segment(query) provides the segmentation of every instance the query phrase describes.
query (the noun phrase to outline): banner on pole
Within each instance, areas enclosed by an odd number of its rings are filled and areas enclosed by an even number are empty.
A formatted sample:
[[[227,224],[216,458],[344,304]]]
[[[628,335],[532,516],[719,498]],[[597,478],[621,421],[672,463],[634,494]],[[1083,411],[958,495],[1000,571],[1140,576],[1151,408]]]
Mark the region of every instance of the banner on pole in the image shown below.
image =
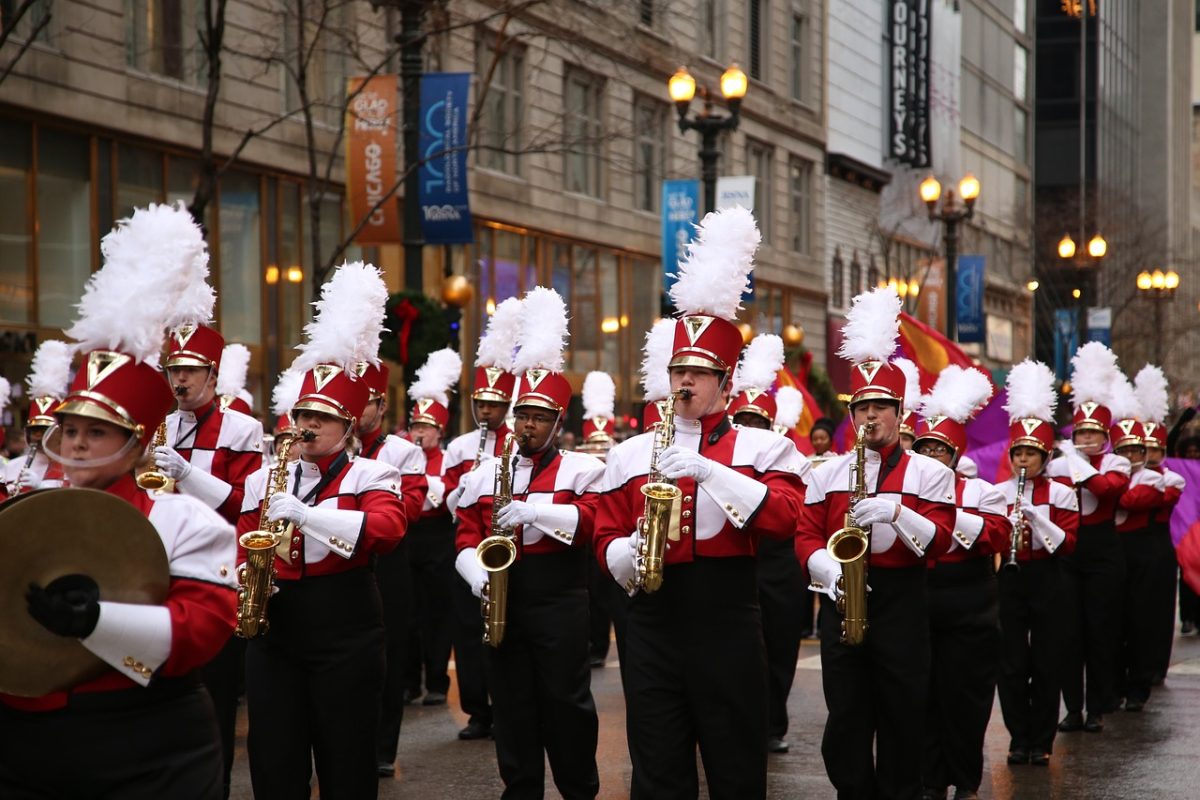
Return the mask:
[[[1078,308],[1060,308],[1055,310],[1054,343],[1054,367],[1056,377],[1061,381],[1068,379],[1071,371],[1070,359],[1078,348],[1079,342]]]
[[[985,271],[985,257],[981,255],[959,255],[957,259],[956,309],[958,341],[962,343],[984,343],[986,336],[986,322],[984,317]]]
[[[426,243],[439,244],[471,243],[473,239],[467,180],[467,112],[471,73],[427,73],[421,79],[419,146],[420,159],[419,176],[419,198],[423,238]]]
[[[664,180],[662,186],[662,251],[663,291],[666,292],[675,281],[674,276],[678,268],[678,262],[685,252],[686,246],[694,236],[698,216],[700,187],[698,180]]]
[[[349,78],[347,92],[354,99],[347,105],[345,126],[347,131],[345,150],[348,198],[355,226],[361,220],[367,220],[355,238],[355,244],[368,245],[396,243],[401,240],[400,215],[395,195],[392,191],[397,179],[396,105],[397,95],[397,77],[393,75],[379,75],[368,78]]]

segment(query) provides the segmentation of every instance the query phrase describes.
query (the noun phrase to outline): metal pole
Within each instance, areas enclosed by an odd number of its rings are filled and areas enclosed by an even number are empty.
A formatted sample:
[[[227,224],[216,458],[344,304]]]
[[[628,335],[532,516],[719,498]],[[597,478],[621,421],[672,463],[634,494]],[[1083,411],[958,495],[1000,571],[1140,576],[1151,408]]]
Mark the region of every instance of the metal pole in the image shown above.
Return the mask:
[[[419,161],[419,112],[421,77],[423,70],[422,50],[424,40],[421,34],[424,4],[421,0],[411,0],[402,6],[399,40],[402,47],[400,72],[402,80],[403,102],[403,136],[405,179],[404,184],[403,240],[404,256],[404,284],[406,289],[418,291],[423,290],[423,245],[419,199],[419,176],[416,166]]]
[[[1155,312],[1154,316],[1155,324],[1154,341],[1155,365],[1162,367],[1162,342],[1164,335],[1162,320],[1162,306],[1168,295],[1163,294],[1154,296],[1155,306]]]
[[[699,154],[702,166],[702,177],[704,189],[705,213],[715,211],[717,172],[717,163],[720,153],[717,146],[718,127],[707,123],[706,118],[697,120],[702,137],[702,146]]]
[[[1080,248],[1084,248],[1086,243],[1086,174],[1087,152],[1086,124],[1087,98],[1087,23],[1087,0],[1082,0],[1080,7],[1081,28],[1080,51],[1080,103],[1079,126],[1079,204],[1080,208],[1079,243]]]
[[[958,243],[958,217],[952,215],[943,218],[944,224],[944,236],[946,267],[946,330],[947,338],[953,342],[957,342],[956,299],[957,288],[956,277],[956,263]]]

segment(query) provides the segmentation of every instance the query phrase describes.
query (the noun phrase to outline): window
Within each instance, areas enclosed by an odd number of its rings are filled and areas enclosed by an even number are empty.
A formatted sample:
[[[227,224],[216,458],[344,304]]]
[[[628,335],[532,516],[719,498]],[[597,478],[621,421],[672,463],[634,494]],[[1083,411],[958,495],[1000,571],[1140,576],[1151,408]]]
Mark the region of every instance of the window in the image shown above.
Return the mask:
[[[699,11],[697,23],[699,30],[699,53],[711,59],[718,59],[718,41],[719,29],[718,22],[720,15],[718,5],[720,0],[700,0]]]
[[[285,112],[297,111],[303,106],[297,80],[297,65],[303,60],[305,64],[305,93],[315,119],[327,125],[336,125],[344,111],[349,52],[356,51],[358,46],[351,3],[306,3],[297,1],[286,5],[280,20],[283,29],[283,51],[277,54],[283,65]]]
[[[127,33],[126,44],[127,64],[139,70],[195,84],[204,82],[204,55],[198,33],[203,27],[203,2],[199,0],[126,0],[126,15]]]
[[[262,256],[260,248],[260,189],[258,176],[230,170],[221,179],[219,196],[220,270],[218,290],[221,329],[227,340],[255,345],[261,342],[261,272]]]
[[[31,229],[27,206],[29,176],[32,170],[32,139],[30,126],[26,123],[0,120],[0,138],[6,145],[0,148],[0,321],[22,323],[30,321],[30,299],[33,287],[30,267]]]
[[[875,253],[869,254],[869,264],[867,276],[867,288],[871,289],[880,285],[880,276]]]
[[[844,263],[840,252],[840,248],[835,248],[835,251],[832,262],[831,277],[831,305],[836,308],[845,308],[844,268]]]
[[[479,147],[478,160],[479,166],[518,176],[520,168],[521,127],[523,112],[524,50],[510,39],[501,40],[489,33],[478,48],[477,63],[481,109],[478,125]]]
[[[747,172],[755,177],[754,200],[754,215],[758,223],[764,245],[770,243],[770,214],[772,151],[770,147],[762,143],[748,140],[746,147]]]
[[[38,216],[38,321],[41,326],[67,328],[76,316],[75,304],[82,295],[85,284],[91,273],[91,201],[90,146],[87,138],[40,127],[38,138],[37,210]]]
[[[566,75],[564,89],[564,143],[566,150],[564,154],[564,178],[566,191],[600,197],[601,191],[602,82],[599,78],[581,70],[570,68]]]
[[[666,128],[668,112],[666,104],[643,96],[636,96],[634,103],[634,126],[633,133],[634,161],[634,205],[637,209],[654,212],[658,210],[660,193],[659,189],[665,166],[665,143],[670,138]]]
[[[792,231],[792,249],[798,253],[811,254],[812,200],[812,162],[803,159],[793,158],[790,165],[790,187],[792,217],[791,221]]]
[[[115,217],[118,220],[129,217],[135,208],[143,208],[152,203],[162,202],[163,182],[163,159],[161,153],[121,144],[118,149],[118,160],[117,211]]]
[[[11,35],[14,39],[27,40],[33,31],[37,31],[35,41],[47,42],[49,36],[50,12],[50,0],[35,0],[22,15]],[[0,0],[0,27],[8,27],[23,4],[23,0]]]
[[[760,80],[764,78],[766,57],[765,46],[764,26],[767,16],[767,0],[748,0],[748,13],[747,17],[748,33],[748,45],[749,77]]]
[[[809,27],[808,16],[801,14],[795,14],[792,19],[791,40],[791,74],[790,78],[791,86],[791,95],[793,99],[802,102],[807,102],[809,95],[809,74],[808,63],[809,59],[808,32]]]
[[[654,19],[654,0],[639,0],[639,21],[643,24],[649,26],[653,25]]]
[[[858,251],[854,249],[852,257],[849,274],[849,286],[851,294],[856,296],[863,291],[862,282],[863,269],[859,258]]]

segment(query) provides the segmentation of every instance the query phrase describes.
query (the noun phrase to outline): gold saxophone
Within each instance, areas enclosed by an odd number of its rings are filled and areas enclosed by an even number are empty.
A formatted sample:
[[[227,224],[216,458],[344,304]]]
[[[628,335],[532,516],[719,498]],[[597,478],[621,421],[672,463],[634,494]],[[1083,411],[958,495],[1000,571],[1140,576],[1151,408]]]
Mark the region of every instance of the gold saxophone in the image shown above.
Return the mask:
[[[857,502],[867,497],[865,469],[866,461],[866,434],[874,428],[874,423],[867,422],[858,430],[855,445],[855,463],[851,466],[849,503],[843,526],[830,537],[827,543],[827,549],[832,559],[842,565],[842,575],[836,580],[840,595],[836,602],[838,612],[843,616],[841,642],[846,645],[855,646],[862,644],[869,626],[867,615],[867,556],[870,546],[869,531],[858,525],[852,510]]]
[[[136,484],[143,490],[167,493],[173,492],[173,480],[154,466],[136,476]],[[167,426],[165,420],[157,428],[150,445],[151,453],[156,448],[166,445]]]
[[[1024,513],[1021,508],[1026,481],[1027,470],[1023,466],[1019,472],[1014,503],[1014,509],[1016,520],[1012,527],[1008,558],[1002,567],[1004,571],[1019,571],[1020,567],[1017,559],[1017,555],[1025,537],[1025,524]]]
[[[247,560],[236,570],[239,584],[235,635],[248,639],[267,633],[268,628],[267,607],[275,575],[275,547],[291,538],[293,523],[283,520],[271,522],[268,517],[268,501],[273,494],[287,491],[290,451],[296,441],[312,441],[316,434],[310,430],[289,429],[276,435],[276,464],[268,471],[262,506],[259,529],[242,535],[238,544],[247,551]]]
[[[663,565],[667,539],[678,540],[679,500],[681,492],[674,482],[659,473],[658,461],[662,452],[672,446],[675,432],[674,407],[677,398],[690,399],[692,392],[685,388],[672,393],[663,401],[661,421],[654,432],[650,469],[646,483],[640,488],[645,497],[643,514],[638,528],[641,534],[636,561],[636,584],[641,591],[652,593],[660,588],[663,580]]]
[[[517,551],[514,532],[508,528],[503,528],[498,521],[499,514],[512,500],[511,448],[514,438],[511,433],[506,436],[494,480],[490,535],[477,546],[476,559],[481,568],[489,574],[489,582],[484,588],[481,600],[481,609],[484,620],[483,642],[492,647],[500,647],[504,637],[507,623],[507,595],[508,569],[516,559]]]

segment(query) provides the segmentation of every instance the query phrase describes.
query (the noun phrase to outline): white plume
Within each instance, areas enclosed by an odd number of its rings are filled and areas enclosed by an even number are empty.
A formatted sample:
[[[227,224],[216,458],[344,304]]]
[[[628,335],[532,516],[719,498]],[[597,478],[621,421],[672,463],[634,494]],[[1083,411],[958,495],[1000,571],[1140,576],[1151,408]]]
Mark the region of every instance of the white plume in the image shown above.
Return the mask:
[[[299,398],[305,372],[300,370],[294,365],[281,373],[272,392],[271,405],[272,412],[276,417],[288,415]]]
[[[538,286],[527,292],[522,302],[522,324],[517,339],[518,349],[513,361],[513,372],[519,375],[530,369],[538,368],[561,374],[564,366],[563,352],[566,345],[568,334],[567,309],[565,303],[554,289]]]
[[[761,240],[761,235],[751,212],[740,206],[707,213],[698,226],[696,238],[687,245],[687,252],[679,267],[676,281],[669,290],[672,302],[682,314],[707,314],[729,320],[734,319],[740,307],[741,296],[749,287],[748,278],[754,266],[753,258]]]
[[[894,353],[899,332],[899,315],[901,311],[901,301],[895,290],[889,287],[880,287],[855,297],[847,314],[847,321],[843,329],[843,340],[837,355],[855,364],[870,360],[888,361]]]
[[[10,400],[11,390],[11,384],[7,379],[0,377],[0,414],[7,408]]]
[[[780,386],[774,397],[777,409],[775,420],[776,425],[788,430],[794,428],[798,423],[803,412],[804,404],[803,395],[799,389],[791,386]]]
[[[1006,378],[1007,400],[1004,407],[1009,416],[1010,423],[1027,418],[1033,418],[1049,422],[1053,421],[1057,400],[1057,394],[1054,388],[1055,375],[1044,363],[1027,359],[1012,368]]]
[[[522,325],[522,301],[515,297],[504,300],[498,305],[491,316],[484,334],[480,339],[476,356],[476,365],[482,367],[496,367],[508,372],[514,372],[513,361],[518,338]]]
[[[593,371],[587,374],[583,383],[582,392],[583,415],[585,419],[600,417],[611,419],[615,417],[615,396],[616,388],[614,380],[607,372]]]
[[[1161,424],[1165,422],[1169,406],[1167,378],[1160,367],[1153,365],[1146,365],[1137,374],[1135,378],[1135,387],[1144,417],[1144,421]]]
[[[34,397],[51,396],[61,398],[65,396],[68,388],[72,355],[71,348],[67,343],[60,340],[49,339],[42,342],[37,349],[32,359],[31,370],[27,380],[30,395]]]
[[[202,312],[193,288],[207,276],[207,257],[199,229],[181,204],[177,207],[151,204],[148,209],[135,209],[130,218],[119,221],[100,243],[105,265],[90,277],[78,307],[79,317],[65,333],[77,342],[76,349],[85,352],[96,349],[113,349],[134,357],[137,361],[157,365],[166,329],[181,316],[176,309],[183,303],[197,303],[186,310]]]
[[[774,334],[761,334],[754,337],[744,351],[735,371],[732,390],[735,395],[750,387],[765,392],[774,384],[777,374],[784,364],[784,350],[782,338]]]
[[[216,394],[223,396],[235,396],[245,387],[251,354],[248,348],[244,345],[236,343],[225,345],[222,355],[216,386]]]
[[[972,418],[977,410],[991,398],[993,389],[991,382],[986,375],[974,368],[964,369],[956,365],[950,365],[943,369],[930,393],[923,398],[920,412],[921,418],[947,417],[963,425]]]
[[[365,361],[373,365],[379,365],[378,350],[385,317],[388,292],[381,273],[375,266],[361,262],[348,262],[341,265],[322,288],[321,299],[315,303],[316,316],[304,329],[308,340],[297,347],[301,352],[293,364],[294,369],[306,371],[321,363],[335,363],[350,372],[356,363]]]
[[[430,353],[426,361],[416,372],[416,379],[409,389],[409,396],[412,400],[431,399],[445,406],[449,405],[449,390],[460,381],[462,370],[462,360],[459,353],[450,348],[445,348]]]
[[[642,362],[640,370],[645,399],[648,403],[665,399],[671,390],[668,366],[672,355],[676,322],[671,319],[659,319],[646,335]]]
[[[1070,379],[1072,405],[1077,411],[1084,402],[1094,402],[1106,405],[1111,388],[1116,381],[1123,378],[1117,365],[1117,357],[1110,349],[1100,342],[1093,341],[1083,344],[1071,358],[1072,371]]]
[[[915,363],[906,358],[896,358],[891,362],[893,366],[899,368],[905,377],[904,410],[916,410],[923,400],[920,384],[920,377],[919,370]]]
[[[1142,419],[1142,412],[1133,385],[1122,375],[1112,382],[1109,388],[1108,400],[1106,404],[1110,411],[1114,422],[1127,419]]]

